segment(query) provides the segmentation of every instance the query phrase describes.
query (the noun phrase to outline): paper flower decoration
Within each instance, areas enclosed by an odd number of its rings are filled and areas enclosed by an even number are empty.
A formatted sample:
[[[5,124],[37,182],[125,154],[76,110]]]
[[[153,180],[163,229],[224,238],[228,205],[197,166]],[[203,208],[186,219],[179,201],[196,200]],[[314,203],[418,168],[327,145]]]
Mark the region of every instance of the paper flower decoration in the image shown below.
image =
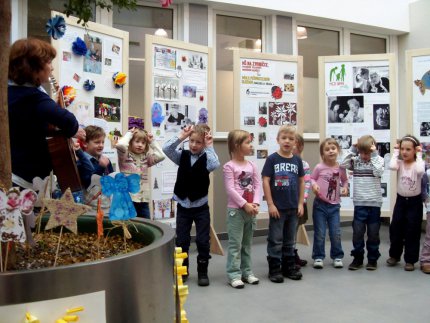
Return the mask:
[[[160,0],[160,3],[163,8],[167,8],[168,7],[172,4],[173,0]]]
[[[90,210],[90,207],[80,204],[75,204],[73,196],[71,191],[69,187],[59,200],[49,199],[44,199],[45,206],[47,207],[50,213],[50,217],[45,227],[45,231],[62,225],[77,235],[77,218],[81,215]]]
[[[127,176],[122,173],[117,173],[113,179],[111,176],[104,176],[100,178],[100,181],[102,189],[102,193],[107,196],[113,196],[109,213],[109,218],[111,221],[118,220],[128,220],[131,218],[136,217],[137,214],[129,193],[137,193],[140,188],[140,177],[138,174],[134,174]]]
[[[58,15],[54,17],[49,19],[47,23],[46,24],[46,30],[49,35],[50,36],[54,39],[58,39],[64,36],[66,29],[66,25],[65,20],[62,16]]]
[[[258,122],[258,123],[260,126],[261,127],[267,127],[267,118],[263,117],[259,117]]]
[[[84,83],[83,86],[86,91],[91,91],[95,89],[95,82],[92,80],[87,79]]]
[[[151,113],[152,117],[152,125],[155,127],[159,127],[163,121],[164,119],[162,108],[160,104],[156,102],[152,105]]]
[[[84,41],[79,37],[77,37],[77,38],[72,44],[72,50],[75,55],[84,56],[87,52],[87,47]]]
[[[67,107],[71,104],[72,104],[76,96],[76,90],[74,87],[65,85],[67,86],[65,86],[62,87],[62,91],[65,105]]]
[[[274,99],[278,99],[282,98],[282,91],[280,87],[278,86],[273,86],[271,89],[272,96]]]
[[[117,73],[114,73],[112,78],[114,82],[114,84],[116,88],[120,88],[124,86],[126,82],[127,75],[125,73],[119,72],[115,72]]]

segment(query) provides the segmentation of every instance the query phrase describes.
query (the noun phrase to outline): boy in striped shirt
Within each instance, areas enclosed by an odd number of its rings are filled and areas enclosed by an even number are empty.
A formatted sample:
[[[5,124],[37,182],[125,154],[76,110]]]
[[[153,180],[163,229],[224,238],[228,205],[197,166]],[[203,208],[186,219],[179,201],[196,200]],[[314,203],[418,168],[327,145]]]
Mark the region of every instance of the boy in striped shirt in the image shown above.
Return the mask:
[[[379,235],[382,200],[381,183],[381,178],[384,171],[384,159],[378,155],[375,139],[369,135],[365,135],[358,139],[357,144],[353,145],[344,159],[341,163],[341,167],[351,171],[353,176],[353,201],[354,205],[353,232],[353,249],[350,254],[355,258],[349,266],[349,270],[356,270],[363,266],[365,241],[364,236],[367,228],[367,239],[366,243],[368,262],[366,266],[366,270],[376,270],[377,266],[377,261],[380,256],[379,249],[380,239]]]

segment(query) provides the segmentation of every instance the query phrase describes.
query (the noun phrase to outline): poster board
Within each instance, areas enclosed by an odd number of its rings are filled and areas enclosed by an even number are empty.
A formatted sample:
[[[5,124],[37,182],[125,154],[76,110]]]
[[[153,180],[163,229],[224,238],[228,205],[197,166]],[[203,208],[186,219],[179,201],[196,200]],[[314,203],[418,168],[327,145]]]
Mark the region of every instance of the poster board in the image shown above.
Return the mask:
[[[116,29],[89,21],[86,30],[82,25],[77,23],[78,18],[68,17],[58,12],[52,11],[50,16],[60,15],[64,17],[67,25],[65,35],[57,40],[52,39],[52,44],[57,51],[57,58],[53,61],[54,75],[60,87],[71,86],[77,90],[75,100],[66,108],[76,116],[81,127],[96,125],[102,127],[107,134],[103,153],[111,160],[114,170],[119,171],[117,164],[117,154],[114,145],[116,138],[128,130],[128,87],[127,83],[121,88],[115,87],[112,77],[115,72],[122,72],[128,75],[129,36],[128,32]],[[85,41],[88,50],[86,55],[80,56],[73,53],[72,45],[78,37]],[[85,80],[92,80],[95,84],[95,89],[91,91],[86,91],[83,86]]]
[[[379,154],[385,159],[385,169],[381,181],[381,189],[383,197],[383,204],[381,208],[381,216],[387,217],[391,216],[396,194],[396,174],[388,169],[391,151],[390,147],[395,147],[397,132],[397,92],[395,62],[395,56],[391,54],[379,54],[375,55],[359,55],[319,57],[319,112],[320,142],[330,136],[337,140],[343,151],[339,157],[340,161],[351,146],[356,143],[358,138],[364,135],[372,135],[376,141]],[[353,216],[353,177],[349,173],[349,196],[341,198],[341,216]],[[354,108],[349,107],[358,101],[359,105],[357,113],[353,113]]]
[[[430,162],[430,48],[425,49],[406,50],[406,85],[407,103],[406,122],[407,126],[405,131],[412,134],[419,139],[423,149],[423,158],[428,165]],[[426,208],[424,208],[424,217],[426,212]]]
[[[242,50],[234,50],[234,128],[246,130],[254,135],[253,145],[255,154],[246,158],[255,162],[260,172],[263,168],[266,158],[271,154],[279,149],[276,139],[279,127],[283,124],[292,124],[296,126],[298,132],[302,134],[303,124],[303,71],[302,64],[303,60],[301,56],[294,56],[260,53]],[[256,218],[265,219],[269,217],[267,204],[264,199],[262,189],[261,196],[260,212]]]
[[[145,128],[154,135],[154,138],[162,147],[166,141],[179,134],[183,127],[193,124],[206,123],[213,129],[211,98],[211,70],[212,66],[211,57],[211,50],[207,47],[154,36],[146,34],[145,43],[145,119]],[[175,227],[176,223],[176,202],[172,200],[174,185],[175,185],[178,166],[167,158],[150,169],[149,178],[150,178],[152,214],[155,220],[161,221]],[[209,205],[212,210],[212,183],[209,192]],[[188,148],[186,139],[183,148]]]

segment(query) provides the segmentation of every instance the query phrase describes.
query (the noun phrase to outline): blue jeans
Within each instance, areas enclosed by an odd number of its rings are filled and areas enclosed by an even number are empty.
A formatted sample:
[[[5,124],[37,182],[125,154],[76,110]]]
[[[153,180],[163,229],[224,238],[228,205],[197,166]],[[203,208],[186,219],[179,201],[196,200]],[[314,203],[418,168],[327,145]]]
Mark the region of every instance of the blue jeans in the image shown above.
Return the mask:
[[[246,277],[253,274],[251,267],[252,264],[251,259],[251,249],[253,234],[256,224],[256,217],[248,215],[243,209],[227,208],[227,215],[228,245],[228,252],[226,268],[229,281],[236,279],[241,279],[241,277]]]
[[[340,219],[340,204],[333,204],[327,203],[317,198],[315,198],[313,206],[313,213],[314,235],[312,259],[325,259],[325,245],[326,227],[328,226],[329,235],[331,244],[330,253],[330,257],[333,259],[342,259],[344,255],[342,248],[341,242]]]
[[[380,228],[380,216],[381,214],[380,207],[362,206],[354,206],[354,217],[352,225],[353,229],[353,249],[351,252],[351,256],[361,259],[364,257],[364,250],[365,244],[364,237],[367,227],[367,239],[366,244],[367,252],[367,257],[369,261],[376,261],[380,256],[379,248],[380,242],[379,232]]]
[[[150,213],[149,206],[147,202],[133,202],[135,208],[137,213],[137,217],[144,217],[142,218],[150,219]]]
[[[283,259],[283,257],[291,256],[292,257],[294,256],[294,252],[296,240],[296,232],[297,224],[298,220],[297,209],[289,209],[287,210],[278,210],[281,218],[276,218],[270,217],[269,222],[269,229],[267,241],[268,241],[267,250],[268,256],[272,258]]]

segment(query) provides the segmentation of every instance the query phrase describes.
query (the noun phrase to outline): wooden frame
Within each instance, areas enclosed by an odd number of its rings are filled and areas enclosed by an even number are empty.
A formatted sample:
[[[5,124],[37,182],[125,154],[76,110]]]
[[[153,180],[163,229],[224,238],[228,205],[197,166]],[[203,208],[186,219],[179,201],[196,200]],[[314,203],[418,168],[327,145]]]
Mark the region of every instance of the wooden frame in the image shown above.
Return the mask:
[[[389,69],[390,93],[389,103],[390,109],[390,144],[392,148],[396,143],[398,127],[397,119],[397,79],[395,59],[395,54],[376,54],[374,55],[353,55],[333,56],[319,57],[319,120],[320,138],[320,142],[326,138],[327,134],[327,111],[328,107],[327,103],[328,91],[326,87],[326,63],[355,63],[359,65],[361,63],[376,63],[383,61],[387,63]],[[391,217],[392,211],[396,197],[396,173],[390,171],[390,190],[387,194],[389,197],[389,210],[381,210],[381,216],[386,217]],[[353,216],[353,208],[347,209],[341,207],[341,216]],[[357,94],[352,94],[352,88],[349,94],[344,93],[339,95],[355,96]]]

